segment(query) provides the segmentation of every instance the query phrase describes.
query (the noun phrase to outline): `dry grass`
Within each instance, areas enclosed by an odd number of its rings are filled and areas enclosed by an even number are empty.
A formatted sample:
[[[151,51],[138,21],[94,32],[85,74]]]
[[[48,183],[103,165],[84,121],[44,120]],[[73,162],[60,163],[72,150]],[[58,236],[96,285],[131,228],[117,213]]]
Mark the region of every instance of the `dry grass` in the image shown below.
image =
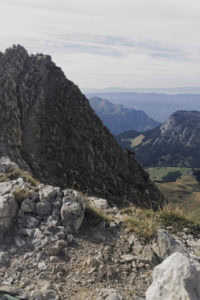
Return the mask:
[[[26,188],[17,188],[13,193],[13,194],[15,198],[15,199],[19,205],[21,205],[22,201],[27,198],[30,194],[31,190],[30,190]]]
[[[6,173],[0,173],[0,182],[6,182],[6,181],[18,179],[20,177],[24,179],[24,181],[28,182],[29,183],[34,186],[37,186],[39,183],[39,181],[34,178],[28,171],[24,171],[19,168],[12,168]]]
[[[129,139],[131,143],[131,147],[133,147],[137,146],[142,143],[143,139],[144,139],[144,135],[140,135],[132,139]]]
[[[171,172],[177,171],[181,172],[182,176],[177,179],[176,181],[172,182],[164,182],[160,183],[156,182],[156,184],[165,197],[170,203],[174,203],[177,207],[181,207],[182,210],[186,212],[187,216],[189,212],[189,214],[195,222],[200,222],[200,183],[196,179],[191,168],[173,167],[159,167],[155,168],[150,168],[147,170],[150,174],[151,180],[157,180],[162,181],[164,176],[168,175]]]
[[[155,234],[157,226],[156,220],[156,216],[153,210],[142,209],[132,206],[122,210],[123,215],[124,213],[123,222],[124,224],[129,230],[134,232],[141,236],[145,237],[146,238],[150,238]]]
[[[7,173],[0,173],[0,182],[5,182],[9,180],[8,175]]]
[[[175,182],[165,183],[161,183],[157,184],[158,187],[164,195],[166,199],[167,199],[172,203],[176,203],[176,206],[181,207],[181,209],[187,211],[187,214],[191,215],[193,220],[197,221],[195,222],[200,222],[200,185],[192,175],[188,174],[183,176]]]
[[[180,231],[184,228],[196,229],[199,228],[199,223],[195,222],[192,217],[192,216],[179,206],[178,205],[168,204],[168,205],[163,208],[163,209],[159,211],[159,219],[161,224],[166,227],[168,226],[172,226],[175,231]]]
[[[151,238],[155,235],[156,231],[159,227],[166,227],[170,226],[175,232],[181,231],[183,228],[187,228],[191,229],[195,231],[200,229],[199,223],[194,222],[191,216],[182,209],[180,207],[169,204],[162,209],[156,212],[152,210],[142,209],[134,207],[133,206],[122,210],[122,214],[124,214],[123,220],[124,226],[128,228],[129,230],[134,232],[140,236],[147,238]]]

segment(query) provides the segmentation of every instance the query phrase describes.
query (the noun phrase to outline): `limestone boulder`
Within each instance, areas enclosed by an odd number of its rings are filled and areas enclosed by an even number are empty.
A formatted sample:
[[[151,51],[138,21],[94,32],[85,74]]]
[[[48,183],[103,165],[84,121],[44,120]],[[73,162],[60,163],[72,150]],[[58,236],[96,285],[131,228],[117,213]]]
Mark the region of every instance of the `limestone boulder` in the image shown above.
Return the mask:
[[[39,188],[39,196],[41,201],[49,201],[51,202],[55,200],[57,196],[57,189],[50,185],[46,185],[40,184],[38,188]]]
[[[153,282],[147,291],[146,296],[146,300],[200,300],[200,265],[197,261],[186,256],[179,252],[176,252],[163,261],[161,264],[154,268],[153,275]]]
[[[94,197],[88,197],[88,198],[90,205],[91,205],[97,208],[97,209],[106,210],[110,207],[109,206],[107,200],[105,199]]]
[[[63,204],[61,208],[61,216],[62,224],[66,227],[68,227],[75,231],[78,231],[83,221],[85,214],[85,200],[84,196],[80,193],[74,190],[65,190],[64,193]]]

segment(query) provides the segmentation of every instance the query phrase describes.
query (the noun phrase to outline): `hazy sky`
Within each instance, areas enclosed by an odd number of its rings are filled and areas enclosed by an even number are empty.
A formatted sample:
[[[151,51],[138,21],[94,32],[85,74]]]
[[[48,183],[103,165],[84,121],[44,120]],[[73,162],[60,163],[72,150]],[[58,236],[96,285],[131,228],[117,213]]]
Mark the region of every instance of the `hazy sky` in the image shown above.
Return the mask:
[[[114,86],[134,88],[139,87],[147,88],[154,87],[200,86],[200,0],[194,0],[72,0],[0,0],[0,52],[13,44],[21,44],[27,48],[30,53],[42,52],[51,55],[56,64],[62,67],[67,77],[83,88],[98,88]]]

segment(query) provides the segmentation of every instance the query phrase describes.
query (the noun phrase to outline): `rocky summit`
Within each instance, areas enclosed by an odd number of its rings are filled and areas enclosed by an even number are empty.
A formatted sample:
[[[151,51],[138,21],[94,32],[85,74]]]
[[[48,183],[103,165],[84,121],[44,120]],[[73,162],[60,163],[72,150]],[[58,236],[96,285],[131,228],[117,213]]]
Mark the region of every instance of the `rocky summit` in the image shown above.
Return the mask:
[[[144,206],[156,208],[163,204],[163,199],[159,191],[149,179],[148,176],[135,160],[131,154],[121,149],[90,106],[88,101],[75,84],[66,78],[62,70],[53,63],[50,56],[41,54],[29,55],[23,47],[18,45],[7,49],[4,53],[0,53],[0,156],[8,157],[20,166],[32,172],[41,182],[46,183],[64,188],[69,187],[78,189],[86,193],[104,197],[117,203],[122,203],[128,201]]]

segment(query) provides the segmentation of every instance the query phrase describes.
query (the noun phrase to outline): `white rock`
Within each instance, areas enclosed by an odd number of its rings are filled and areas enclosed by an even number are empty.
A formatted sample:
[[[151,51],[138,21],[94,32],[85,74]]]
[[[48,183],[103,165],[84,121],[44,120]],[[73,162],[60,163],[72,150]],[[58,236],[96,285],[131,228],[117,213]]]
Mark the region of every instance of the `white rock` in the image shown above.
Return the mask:
[[[196,261],[187,257],[180,253],[176,252],[170,256],[159,265],[154,268],[153,275],[153,282],[147,291],[146,296],[146,300],[200,300],[200,264]]]
[[[121,258],[122,260],[126,262],[130,262],[134,260],[134,256],[130,254],[124,254],[126,255],[122,255]]]
[[[88,197],[88,199],[91,205],[97,208],[98,209],[105,210],[109,208],[109,206],[107,200],[105,199],[94,197]]]
[[[62,223],[65,227],[69,227],[73,229],[74,231],[78,231],[83,221],[85,214],[85,200],[83,195],[76,191],[68,190],[67,190],[63,199],[63,204],[61,210],[61,217]],[[68,193],[67,195],[67,191],[69,191]]]
[[[57,188],[53,187],[54,186],[40,184],[38,187],[39,189],[39,196],[41,201],[49,201],[51,202],[55,200],[57,196]]]
[[[200,240],[194,241],[189,241],[188,239],[187,243],[189,247],[190,246],[196,253],[198,251],[199,253],[200,249]]]
[[[38,265],[38,269],[41,270],[46,270],[47,268],[47,264],[46,266],[45,262],[39,262]]]

